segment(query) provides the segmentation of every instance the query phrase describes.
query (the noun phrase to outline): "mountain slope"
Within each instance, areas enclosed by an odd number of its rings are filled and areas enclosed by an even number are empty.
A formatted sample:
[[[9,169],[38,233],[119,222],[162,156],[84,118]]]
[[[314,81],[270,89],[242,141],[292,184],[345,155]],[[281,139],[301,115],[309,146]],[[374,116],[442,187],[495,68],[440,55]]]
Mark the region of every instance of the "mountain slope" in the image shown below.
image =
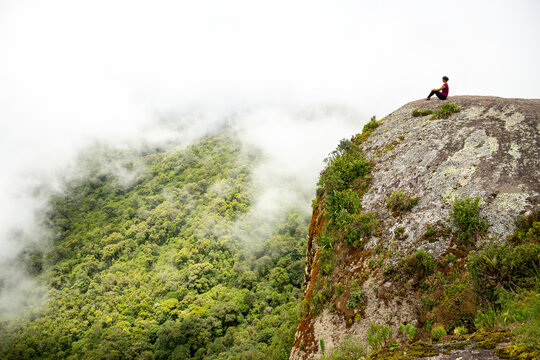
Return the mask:
[[[49,287],[47,303],[15,319],[0,318],[0,359],[229,359],[263,357],[278,359],[286,358],[290,350],[298,317],[297,307],[303,273],[303,261],[307,224],[306,216],[292,208],[277,224],[246,221],[255,191],[250,182],[250,173],[257,161],[257,154],[246,151],[234,137],[226,133],[206,138],[186,148],[127,157],[105,151],[106,157],[89,155],[89,162],[98,165],[83,180],[68,184],[70,188],[52,201],[49,220],[56,234],[51,251],[46,254],[30,252],[31,266],[38,279]],[[244,242],[254,226],[268,230],[264,240],[252,239],[248,247]],[[108,157],[118,160],[109,169],[102,169]]]

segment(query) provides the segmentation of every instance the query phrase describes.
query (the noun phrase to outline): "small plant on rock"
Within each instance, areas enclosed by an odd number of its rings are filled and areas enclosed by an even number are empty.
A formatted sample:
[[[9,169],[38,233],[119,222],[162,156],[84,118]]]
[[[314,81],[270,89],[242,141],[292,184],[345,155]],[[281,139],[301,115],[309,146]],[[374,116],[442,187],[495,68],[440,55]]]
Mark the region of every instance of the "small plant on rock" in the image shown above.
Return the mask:
[[[431,237],[435,235],[437,231],[435,227],[432,225],[428,223],[426,225],[426,237]]]
[[[333,261],[334,263],[333,253],[331,249],[322,249],[320,252],[320,262],[321,264],[320,268],[322,275],[328,275],[332,273],[333,269]]]
[[[445,257],[445,259],[449,264],[454,263],[455,263],[457,259],[455,255],[451,253],[448,253]]]
[[[426,223],[426,228],[425,232],[422,236],[422,240],[431,243],[433,243],[440,240],[440,239],[451,235],[451,230],[448,226],[443,225],[439,222],[434,224]]]
[[[418,204],[419,198],[417,197],[413,197],[402,190],[398,189],[392,193],[386,202],[387,206],[391,211],[398,212],[402,212],[411,210],[414,206]]]
[[[360,303],[364,302],[364,292],[361,290],[357,290],[355,291],[351,291],[349,300],[347,302],[346,307],[350,309],[352,309],[356,307],[358,303]]]
[[[455,328],[454,329],[454,335],[460,336],[461,335],[466,335],[468,332],[467,328],[463,326],[459,326]]]
[[[377,214],[372,212],[361,212],[351,215],[349,224],[344,225],[345,234],[345,238],[348,244],[352,244],[355,245],[361,237],[370,237],[373,231],[378,227],[379,223],[377,219]]]
[[[459,199],[454,202],[451,212],[451,219],[458,228],[460,232],[458,236],[464,242],[471,242],[480,236],[484,236],[485,231],[488,227],[488,222],[479,216],[480,210],[480,197],[471,198],[465,197],[466,198]]]
[[[408,234],[405,233],[405,228],[403,227],[396,227],[394,230],[394,235],[396,240],[403,240],[407,238],[408,238]]]
[[[422,117],[428,115],[433,114],[433,110],[427,109],[424,110],[414,109],[411,115],[414,117]]]
[[[361,134],[357,134],[353,140],[357,143],[361,143],[367,140],[368,138],[375,129],[379,126],[382,121],[383,120],[377,121],[375,116],[373,116],[368,123],[364,125],[363,129]]]
[[[364,177],[368,175],[370,171],[370,163],[364,157],[361,148],[349,140],[342,139],[336,150],[331,153],[325,160],[327,167],[321,174],[318,185],[322,187],[325,192],[330,194],[335,191],[342,191],[346,189],[356,180]]]
[[[408,324],[404,325],[403,323],[400,323],[399,328],[399,332],[403,338],[404,338],[410,342],[414,340],[415,335],[418,329],[414,326],[412,324]]]
[[[386,346],[389,346],[392,342],[392,334],[393,332],[391,328],[382,324],[371,323],[367,335],[367,342],[372,351],[376,351]]]
[[[332,294],[333,290],[333,286],[327,282],[325,282],[319,291],[313,293],[309,301],[309,308],[311,316],[316,316],[323,310],[324,306],[329,299]]]
[[[435,326],[435,327],[431,329],[431,335],[433,340],[436,341],[438,341],[444,336],[448,334],[443,326]]]
[[[355,360],[363,358],[367,354],[359,341],[355,341],[348,336],[340,345],[329,354],[323,355],[322,360]]]
[[[476,328],[481,329],[485,329],[489,331],[493,330],[495,326],[499,326],[500,321],[499,316],[496,310],[493,306],[489,306],[482,311],[478,309],[477,315],[474,321]]]
[[[509,242],[514,245],[517,245],[525,243],[540,243],[540,210],[537,210],[528,216],[523,216],[519,217],[516,221],[516,230],[514,235],[509,238]]]
[[[435,263],[432,258],[430,254],[422,250],[418,250],[415,255],[416,264],[418,268],[422,269],[424,273],[425,278],[426,277],[433,273],[435,269]]]
[[[368,123],[364,125],[362,132],[363,133],[370,132],[377,128],[380,124],[380,122],[376,120],[376,118],[377,117],[373,116]]]
[[[432,118],[437,119],[446,119],[452,115],[454,113],[461,111],[461,109],[457,104],[453,103],[447,103],[443,105],[438,109],[436,111]]]
[[[340,192],[334,191],[326,196],[325,200],[326,210],[325,214],[329,222],[328,225],[330,229],[340,229],[351,222],[351,216],[361,209],[361,200],[357,193],[350,189],[348,189]]]

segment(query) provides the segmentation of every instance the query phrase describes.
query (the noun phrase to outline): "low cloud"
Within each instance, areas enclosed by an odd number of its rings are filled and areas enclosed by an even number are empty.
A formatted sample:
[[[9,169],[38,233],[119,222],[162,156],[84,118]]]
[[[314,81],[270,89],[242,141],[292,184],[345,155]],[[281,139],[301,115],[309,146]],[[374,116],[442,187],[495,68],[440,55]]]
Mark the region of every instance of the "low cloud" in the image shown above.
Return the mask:
[[[62,193],[65,182],[80,176],[80,154],[102,147],[126,151],[157,148],[165,149],[232,127],[245,145],[260,149],[262,159],[253,176],[261,192],[254,203],[253,220],[265,214],[278,214],[285,206],[298,205],[307,211],[323,160],[342,138],[358,132],[371,115],[383,116],[408,101],[424,97],[429,89],[439,85],[442,74],[450,77],[451,94],[471,94],[539,98],[538,85],[529,79],[540,78],[540,48],[533,46],[540,34],[537,18],[540,8],[537,1],[489,1],[472,2],[463,0],[438,5],[424,0],[410,4],[397,1],[383,4],[377,2],[275,1],[264,4],[247,0],[190,2],[166,0],[136,1],[0,0],[0,164],[0,313],[10,310],[34,289],[19,260],[24,258],[24,249],[49,246],[52,235],[43,232],[43,215],[50,195]],[[103,171],[122,172],[113,162]],[[123,178],[128,183],[133,172],[123,172]]]
[[[50,197],[63,194],[73,182],[83,181],[90,169],[98,169],[102,174],[113,174],[121,186],[129,186],[144,169],[143,165],[135,162],[132,168],[126,169],[123,163],[127,156],[132,157],[148,151],[175,149],[181,148],[198,139],[226,130],[237,137],[247,152],[257,151],[259,160],[253,171],[253,181],[255,190],[252,209],[235,224],[236,234],[247,243],[257,242],[267,237],[273,224],[281,219],[287,209],[296,208],[308,213],[319,173],[323,167],[322,159],[332,150],[344,135],[351,135],[360,128],[367,118],[352,110],[336,106],[326,106],[305,108],[285,106],[265,106],[240,110],[233,113],[203,112],[169,114],[165,121],[160,117],[156,118],[153,127],[142,126],[136,131],[131,128],[129,138],[107,134],[91,137],[75,132],[68,135],[86,140],[69,149],[71,154],[59,160],[52,149],[36,157],[40,162],[10,174],[9,181],[4,183],[2,195],[5,203],[3,221],[0,228],[2,253],[0,260],[0,313],[9,314],[38,304],[44,297],[44,286],[33,280],[29,273],[31,259],[25,254],[35,252],[47,252],[55,236],[49,232],[46,218]],[[210,222],[207,229],[214,234],[218,230]],[[215,184],[209,191],[223,191],[219,184]]]
[[[323,160],[336,146],[340,139],[353,135],[358,132],[366,121],[367,117],[351,109],[338,106],[321,106],[308,108],[274,107],[264,107],[252,110],[239,117],[235,130],[245,147],[257,149],[260,154],[260,161],[253,171],[253,180],[258,193],[250,211],[240,220],[239,227],[251,229],[249,233],[238,232],[247,242],[256,241],[267,236],[274,223],[278,221],[287,209],[298,209],[306,213],[311,211],[311,202],[319,175],[324,166]]]

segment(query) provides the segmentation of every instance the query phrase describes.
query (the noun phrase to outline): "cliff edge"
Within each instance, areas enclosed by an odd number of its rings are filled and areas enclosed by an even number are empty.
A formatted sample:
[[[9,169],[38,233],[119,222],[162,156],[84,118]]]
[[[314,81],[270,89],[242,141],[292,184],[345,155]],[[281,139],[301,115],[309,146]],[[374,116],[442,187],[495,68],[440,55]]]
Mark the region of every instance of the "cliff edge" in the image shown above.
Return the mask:
[[[303,312],[290,360],[321,358],[324,349],[327,354],[351,337],[364,343],[371,324],[383,324],[398,334],[400,324],[410,324],[419,330],[417,339],[436,325],[444,327],[448,333],[459,327],[475,332],[474,315],[489,299],[479,289],[475,278],[469,274],[472,255],[494,244],[502,246],[516,230],[516,219],[537,214],[540,207],[540,100],[473,96],[454,96],[445,101],[433,100],[418,100],[407,104],[379,121],[372,119],[362,133],[343,143],[327,161],[329,166],[321,177],[309,233],[304,290]],[[364,165],[343,165],[340,175],[354,167],[355,177],[337,182],[329,174],[337,159],[349,156],[363,156]],[[476,227],[464,229],[456,214],[461,203],[478,210]],[[456,284],[460,286],[456,294],[448,294],[447,289]]]

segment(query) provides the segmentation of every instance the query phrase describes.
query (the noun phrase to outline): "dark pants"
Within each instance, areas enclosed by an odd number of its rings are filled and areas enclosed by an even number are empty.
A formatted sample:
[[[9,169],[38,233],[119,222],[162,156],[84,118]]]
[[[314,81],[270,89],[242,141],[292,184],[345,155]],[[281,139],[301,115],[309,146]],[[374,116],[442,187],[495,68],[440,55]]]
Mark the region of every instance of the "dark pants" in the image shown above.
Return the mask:
[[[428,98],[431,98],[431,96],[435,95],[441,100],[445,100],[446,98],[447,97],[443,96],[441,91],[431,91],[429,95],[428,94]]]

